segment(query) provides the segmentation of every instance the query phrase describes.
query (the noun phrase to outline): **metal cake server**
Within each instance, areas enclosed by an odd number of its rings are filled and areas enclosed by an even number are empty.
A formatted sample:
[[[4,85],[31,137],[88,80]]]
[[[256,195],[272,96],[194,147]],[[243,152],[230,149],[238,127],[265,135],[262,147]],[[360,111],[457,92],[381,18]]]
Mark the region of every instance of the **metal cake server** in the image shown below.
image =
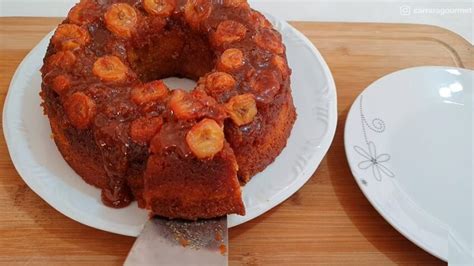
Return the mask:
[[[191,221],[173,220],[155,217],[149,220],[135,242],[124,264],[126,266],[153,265],[228,265],[228,259],[227,250],[228,244],[228,238],[227,217],[223,217],[210,220]]]

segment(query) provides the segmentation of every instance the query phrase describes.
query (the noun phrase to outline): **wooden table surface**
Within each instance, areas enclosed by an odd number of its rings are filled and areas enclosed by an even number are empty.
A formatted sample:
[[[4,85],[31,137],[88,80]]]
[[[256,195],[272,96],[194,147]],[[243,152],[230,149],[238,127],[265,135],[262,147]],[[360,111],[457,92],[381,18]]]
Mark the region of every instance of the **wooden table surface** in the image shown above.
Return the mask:
[[[353,179],[346,160],[343,145],[344,120],[355,97],[372,82],[386,74],[403,68],[424,65],[443,65],[473,68],[473,47],[454,33],[430,26],[390,24],[306,23],[291,23],[312,40],[324,56],[335,78],[338,94],[339,123],[333,144],[317,171],[303,188],[283,203],[260,217],[230,230],[230,265],[284,265],[307,264],[389,265],[394,264],[440,265],[444,263],[411,243],[387,223],[366,200]],[[57,265],[120,265],[134,242],[134,238],[108,233],[85,226],[66,217],[52,208],[27,187],[14,168],[9,157],[4,138],[0,138],[0,264]],[[0,110],[3,110],[4,101],[12,75],[23,58],[40,39],[61,21],[56,18],[0,18]]]

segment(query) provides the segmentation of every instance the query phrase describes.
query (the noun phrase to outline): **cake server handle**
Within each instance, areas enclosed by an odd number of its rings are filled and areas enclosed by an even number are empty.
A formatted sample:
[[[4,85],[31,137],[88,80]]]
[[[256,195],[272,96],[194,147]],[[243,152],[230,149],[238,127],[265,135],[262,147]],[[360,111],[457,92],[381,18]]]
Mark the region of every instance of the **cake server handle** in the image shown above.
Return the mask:
[[[223,217],[209,220],[190,221],[172,220],[154,217],[145,224],[144,228],[136,240],[124,264],[126,266],[157,265],[228,265],[228,238],[227,217]]]

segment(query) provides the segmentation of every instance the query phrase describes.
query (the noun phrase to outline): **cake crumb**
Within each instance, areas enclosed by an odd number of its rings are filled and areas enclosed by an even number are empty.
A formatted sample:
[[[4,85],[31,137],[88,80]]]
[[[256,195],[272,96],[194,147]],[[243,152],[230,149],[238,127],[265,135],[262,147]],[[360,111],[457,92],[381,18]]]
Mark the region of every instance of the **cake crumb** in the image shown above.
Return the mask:
[[[189,241],[187,239],[181,238],[180,237],[179,242],[181,245],[181,246],[186,247],[189,245]]]
[[[219,246],[220,253],[223,255],[225,255],[227,251],[227,249],[226,245],[222,244]]]
[[[223,240],[222,236],[220,232],[216,232],[215,236],[215,240],[218,241],[219,241]]]

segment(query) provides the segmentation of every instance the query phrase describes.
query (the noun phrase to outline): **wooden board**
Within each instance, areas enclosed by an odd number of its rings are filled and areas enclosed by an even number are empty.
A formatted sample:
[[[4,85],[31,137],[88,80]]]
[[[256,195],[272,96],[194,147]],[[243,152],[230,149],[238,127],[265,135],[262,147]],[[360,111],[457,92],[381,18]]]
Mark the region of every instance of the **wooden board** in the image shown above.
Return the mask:
[[[383,265],[400,264],[441,265],[446,264],[414,245],[395,230],[372,208],[359,189],[350,172],[346,159],[343,146],[344,121],[351,104],[357,95],[372,82],[386,74],[404,68],[423,65],[443,65],[473,68],[473,47],[460,37],[449,31],[429,26],[390,24],[316,23],[291,23],[314,42],[327,61],[335,78],[338,92],[339,112],[339,123],[333,145],[310,181],[298,192],[282,204],[258,218],[230,230],[230,265],[354,264],[359,265]],[[133,238],[103,232],[78,223],[57,212],[30,190],[18,175],[10,161],[4,138],[0,136],[0,264],[95,265],[120,265],[133,243]],[[51,18],[0,18],[0,110],[3,110],[4,99],[13,73],[23,58],[36,43],[59,23],[61,19]]]

